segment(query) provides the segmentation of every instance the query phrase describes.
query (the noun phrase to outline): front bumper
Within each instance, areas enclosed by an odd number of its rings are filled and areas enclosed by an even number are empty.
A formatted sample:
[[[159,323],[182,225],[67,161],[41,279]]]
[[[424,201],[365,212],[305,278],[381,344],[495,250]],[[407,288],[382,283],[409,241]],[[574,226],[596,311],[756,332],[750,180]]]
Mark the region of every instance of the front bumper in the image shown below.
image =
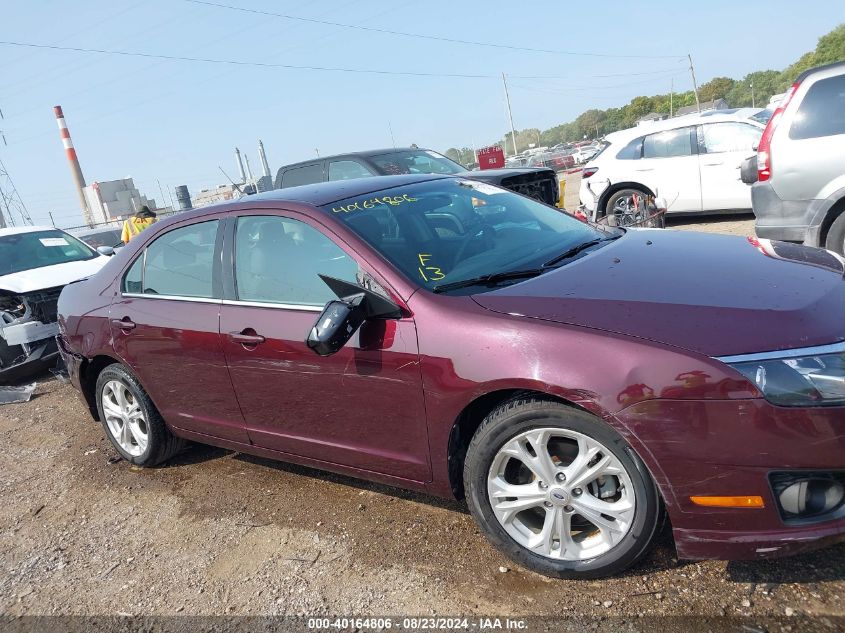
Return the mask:
[[[622,432],[646,463],[664,499],[673,528],[678,557],[689,559],[752,559],[790,555],[845,540],[845,517],[791,525],[782,519],[768,475],[774,471],[845,471],[845,407],[807,408],[776,407],[761,399],[747,400],[655,400],[639,403],[623,410],[608,420]],[[690,496],[761,496],[764,501],[764,508],[719,508],[694,505]]]
[[[30,351],[18,362],[7,367],[0,367],[0,384],[10,384],[31,376],[46,369],[55,364],[59,353],[54,339],[50,338],[45,340],[37,341],[30,344]]]

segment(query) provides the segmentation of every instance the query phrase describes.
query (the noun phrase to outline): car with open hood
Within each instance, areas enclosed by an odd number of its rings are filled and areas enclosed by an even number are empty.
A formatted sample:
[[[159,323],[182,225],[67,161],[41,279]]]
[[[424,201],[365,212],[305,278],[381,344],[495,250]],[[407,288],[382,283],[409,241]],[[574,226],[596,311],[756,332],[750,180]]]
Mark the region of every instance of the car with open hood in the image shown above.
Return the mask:
[[[731,236],[593,226],[515,192],[458,176],[404,176],[355,179],[276,191],[176,215],[151,227],[119,252],[91,279],[65,287],[59,299],[59,341],[73,383],[121,457],[139,466],[152,466],[174,456],[191,440],[448,497],[463,498],[489,541],[526,568],[554,577],[589,578],[619,573],[644,556],[666,512],[680,559],[786,556],[845,538],[845,298],[842,258],[821,249]]]
[[[89,276],[99,270],[108,258],[69,234],[52,227],[26,226],[0,229],[0,384],[8,383],[31,374],[56,361],[59,355],[54,339],[57,332],[56,307],[59,294],[64,285]]]

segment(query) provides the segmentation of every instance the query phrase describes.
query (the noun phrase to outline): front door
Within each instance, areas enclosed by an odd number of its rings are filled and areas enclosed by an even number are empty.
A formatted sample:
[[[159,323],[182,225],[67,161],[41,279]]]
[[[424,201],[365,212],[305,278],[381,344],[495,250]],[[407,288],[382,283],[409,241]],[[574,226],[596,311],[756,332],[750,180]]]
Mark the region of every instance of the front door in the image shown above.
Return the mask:
[[[427,432],[414,319],[366,322],[344,348],[330,357],[319,357],[306,346],[305,339],[327,300],[336,299],[317,273],[355,282],[360,265],[316,226],[288,216],[247,214],[239,216],[232,227],[233,253],[223,259],[235,263],[230,298],[225,299],[221,314],[221,328],[229,368],[252,442],[259,446],[327,462],[419,481],[430,480]]]
[[[699,126],[699,144],[703,209],[707,211],[716,210],[744,210],[751,209],[751,200],[750,187],[741,181],[741,167],[744,160],[753,154],[762,134],[762,129],[747,123],[737,122],[719,122]]]
[[[243,418],[228,373],[219,332],[219,316],[221,301],[220,264],[214,265],[222,240],[217,240],[218,220],[210,220],[173,229],[158,237],[139,254],[121,280],[121,291],[111,306],[111,327],[115,351],[132,369],[164,418],[170,425],[211,436],[246,443],[248,439]]]

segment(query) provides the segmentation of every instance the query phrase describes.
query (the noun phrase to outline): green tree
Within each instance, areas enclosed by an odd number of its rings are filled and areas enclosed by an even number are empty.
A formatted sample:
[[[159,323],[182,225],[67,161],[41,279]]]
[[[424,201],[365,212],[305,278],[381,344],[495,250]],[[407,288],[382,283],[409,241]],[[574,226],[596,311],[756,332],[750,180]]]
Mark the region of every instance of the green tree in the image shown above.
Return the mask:
[[[727,77],[717,77],[702,85],[699,89],[699,98],[701,102],[711,101],[716,99],[725,98],[736,82],[735,80]]]

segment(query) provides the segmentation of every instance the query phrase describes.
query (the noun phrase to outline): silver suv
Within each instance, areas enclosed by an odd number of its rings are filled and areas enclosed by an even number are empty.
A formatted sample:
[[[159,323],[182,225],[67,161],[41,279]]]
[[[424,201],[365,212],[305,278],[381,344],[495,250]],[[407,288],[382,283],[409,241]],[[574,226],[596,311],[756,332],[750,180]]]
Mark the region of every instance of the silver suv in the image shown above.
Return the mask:
[[[758,146],[757,163],[757,181],[752,187],[752,205],[756,220],[756,232],[759,237],[804,243],[813,246],[820,246],[841,254],[845,253],[845,61],[805,71],[799,76],[770,120]]]

